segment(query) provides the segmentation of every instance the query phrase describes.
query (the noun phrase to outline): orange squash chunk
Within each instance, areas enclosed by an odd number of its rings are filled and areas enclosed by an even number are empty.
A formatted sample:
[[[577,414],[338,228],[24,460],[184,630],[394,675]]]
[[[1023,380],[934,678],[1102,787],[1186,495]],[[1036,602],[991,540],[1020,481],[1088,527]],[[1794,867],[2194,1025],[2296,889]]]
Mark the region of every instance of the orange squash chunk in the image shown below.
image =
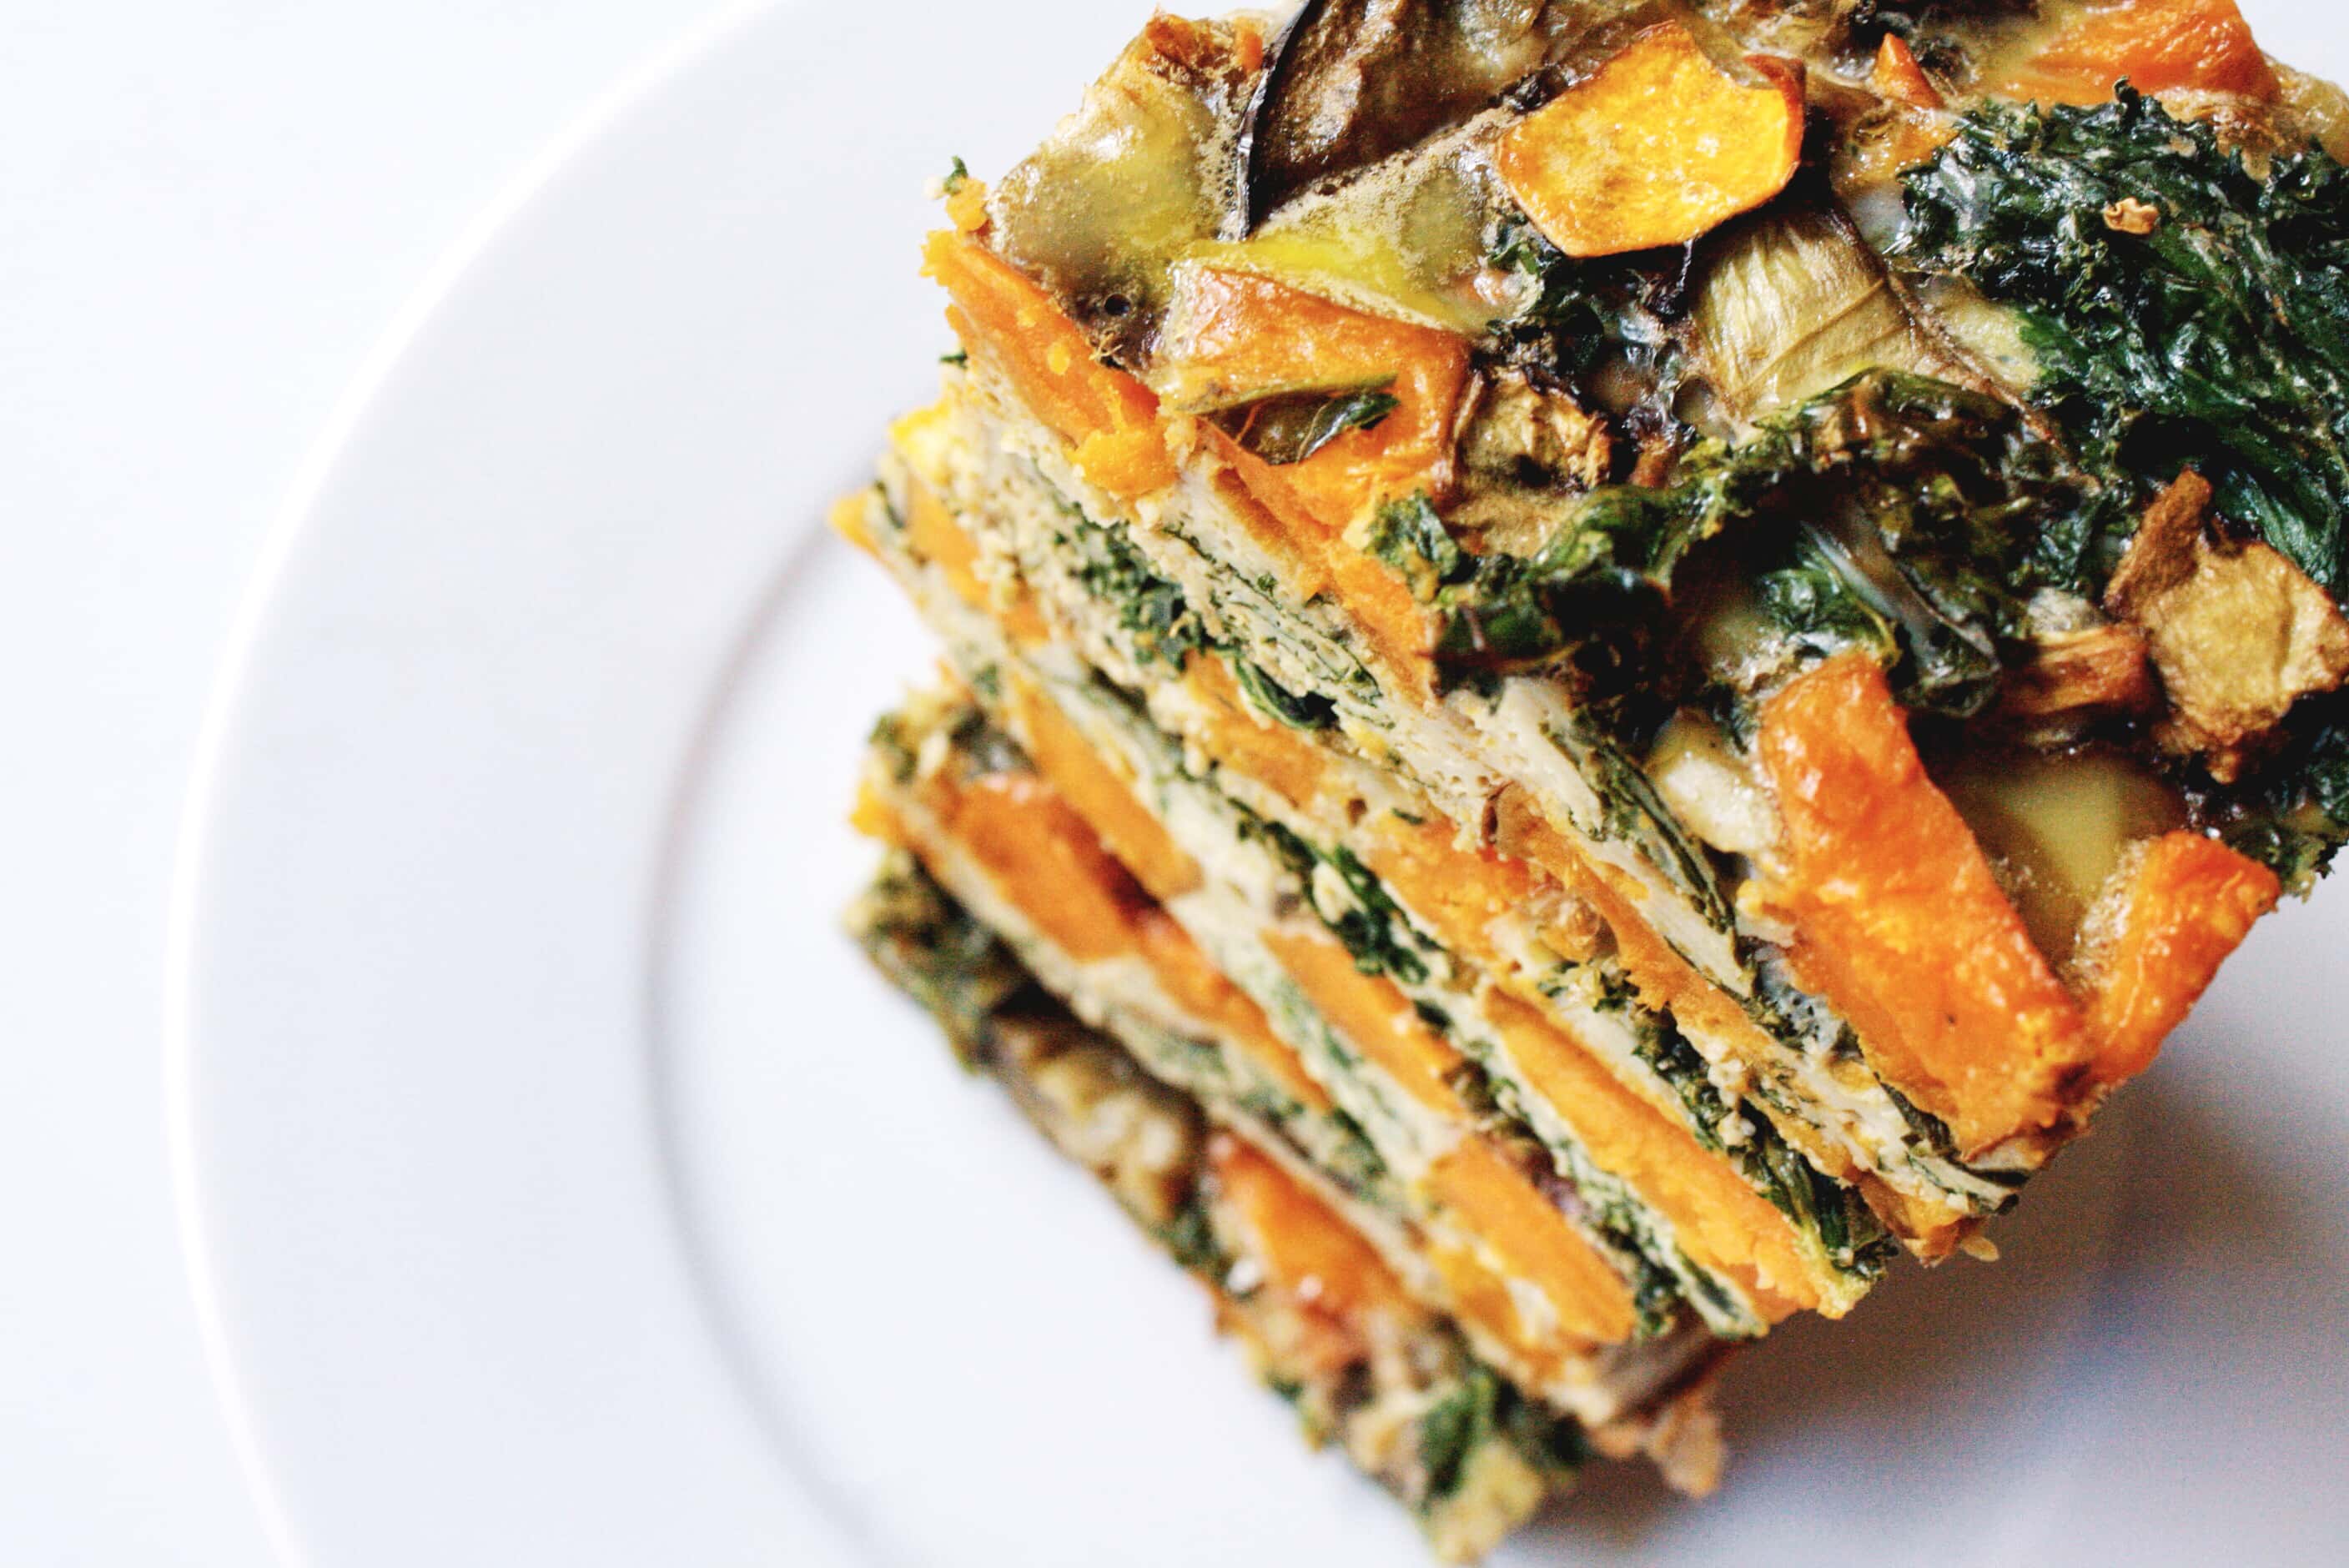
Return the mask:
[[[832,505],[827,513],[828,523],[838,535],[853,546],[869,555],[875,552],[866,524],[868,508],[872,499],[872,491],[868,487],[842,497]]]
[[[1683,25],[1666,21],[1644,31],[1589,77],[1509,128],[1498,139],[1494,161],[1506,187],[1543,234],[1569,257],[1598,257],[1686,243],[1777,196],[1800,166],[1805,98],[1798,67],[1764,56],[1750,62],[1761,79],[1752,85],[1733,79],[1711,59]]]
[[[1182,268],[1161,356],[1170,399],[1182,408],[1202,410],[1227,407],[1274,394],[1384,386],[1398,406],[1372,428],[1346,430],[1301,462],[1278,467],[1253,458],[1234,466],[1277,513],[1288,502],[1332,533],[1341,531],[1379,499],[1447,484],[1452,427],[1469,369],[1469,345],[1459,335],[1352,309],[1272,278],[1202,263]]]
[[[1319,1009],[1351,1044],[1426,1108],[1465,1120],[1467,1112],[1448,1081],[1462,1063],[1458,1053],[1419,1018],[1407,997],[1387,978],[1361,974],[1350,953],[1336,940],[1320,935],[1274,931],[1264,934],[1265,944]]]
[[[2180,1023],[2254,923],[2276,907],[2282,885],[2270,869],[2197,832],[2177,831],[2155,841],[2127,877],[2116,933],[2103,957],[2098,983],[2088,1003],[2089,1026],[2099,1045],[2095,1074],[2099,1083],[2117,1084],[2149,1067],[2164,1038]]]
[[[1415,1311],[1401,1282],[1376,1251],[1347,1221],[1272,1160],[1235,1136],[1221,1131],[1209,1140],[1208,1162],[1218,1193],[1245,1228],[1247,1249],[1263,1270],[1268,1284],[1318,1314],[1343,1323],[1379,1310]]]
[[[1528,1324],[1506,1282],[1466,1247],[1430,1240],[1425,1245],[1425,1255],[1443,1283],[1453,1315],[1465,1325],[1481,1329],[1504,1346],[1537,1384],[1565,1376],[1578,1357],[1587,1354],[1589,1346],[1562,1336],[1554,1326]]]
[[[2035,945],[1961,815],[1927,776],[1883,673],[1871,658],[1845,654],[1796,678],[1765,706],[1757,751],[1783,817],[1785,878],[1764,892],[1800,935],[1789,956],[1806,987],[1825,994],[1857,1027],[1872,1068],[1947,1124],[1970,1159],[2011,1137],[2048,1128],[2064,1110],[2064,1092],[2095,1054],[2082,1015]]]
[[[1587,1342],[1611,1344],[1629,1339],[1636,1330],[1637,1312],[1627,1284],[1606,1259],[1525,1176],[1485,1142],[1471,1137],[1434,1164],[1426,1179],[1429,1193],[1490,1251],[1508,1276],[1539,1291],[1567,1334]]]
[[[979,548],[941,500],[926,486],[917,481],[909,486],[905,539],[916,556],[940,568],[952,590],[967,605],[995,616],[1006,635],[1016,645],[1031,645],[1049,641],[1050,628],[1032,596],[1021,588],[1000,605],[976,573]]]
[[[1364,851],[1365,862],[1447,946],[1493,969],[1501,965],[1488,929],[1504,915],[1525,907],[1532,897],[1533,881],[1529,867],[1493,851],[1462,850],[1457,841],[1457,830],[1448,818],[1432,812],[1416,824],[1391,812],[1381,813],[1372,826],[1373,841]]]
[[[1310,1077],[1294,1050],[1274,1032],[1261,1009],[1218,970],[1179,923],[1160,908],[1143,910],[1134,923],[1142,954],[1167,995],[1195,1019],[1222,1030],[1225,1037],[1241,1048],[1295,1100],[1311,1109],[1327,1112],[1333,1106],[1323,1088]]]
[[[1032,413],[1072,445],[1074,464],[1089,481],[1115,495],[1131,498],[1167,488],[1176,477],[1154,396],[1134,377],[1094,360],[1090,342],[1044,290],[972,237],[947,230],[932,234],[925,247],[925,273],[944,284],[949,295],[948,321],[971,356],[1009,382]]]
[[[925,798],[949,838],[983,868],[999,891],[1012,899],[1045,935],[1077,963],[1094,962],[1132,951],[1135,944],[1134,921],[1146,897],[1077,814],[1038,777],[1019,773],[993,775],[963,784],[939,773],[925,782]]]
[[[1177,922],[1148,899],[1084,819],[1046,780],[1025,773],[996,775],[968,786],[940,776],[925,784],[929,801],[944,820],[947,835],[988,870],[999,891],[1070,956],[1082,962],[1133,953],[1144,960],[1168,997],[1199,1022],[1218,1028],[1299,1103],[1319,1111],[1330,1109],[1329,1097],[1252,1000],[1223,975]],[[867,789],[860,791],[855,824],[869,835],[904,843],[905,826],[885,803]]]
[[[1871,73],[1871,85],[1878,94],[1913,108],[1937,110],[1944,107],[1944,99],[1925,73],[1909,45],[1897,35],[1888,33],[1882,39]]]
[[[1531,1008],[1510,998],[1491,997],[1486,1011],[1532,1088],[1567,1120],[1596,1163],[1636,1188],[1646,1201],[1671,1222],[1680,1245],[1696,1264],[1739,1282],[1773,1322],[1801,1307],[1841,1311],[1823,1302],[1786,1219],[1721,1156],[1702,1147],[1685,1125],[1666,1116],[1620,1082],[1597,1058]]]
[[[1227,665],[1214,655],[1194,654],[1186,659],[1184,678],[1203,716],[1201,743],[1221,766],[1229,767],[1302,810],[1319,798],[1325,763],[1316,748],[1288,728],[1251,711]]]
[[[1024,676],[1014,675],[1009,681],[1010,710],[1020,737],[1040,771],[1152,895],[1163,903],[1196,889],[1202,881],[1198,866],[1172,839],[1155,817],[1134,796],[1133,785],[1121,768],[1103,757],[1058,707]]]
[[[1218,428],[1202,424],[1200,433],[1222,464],[1215,480],[1220,496],[1255,542],[1283,563],[1282,592],[1300,601],[1332,589],[1371,648],[1408,692],[1424,697],[1433,693],[1433,671],[1426,655],[1431,635],[1426,614],[1399,573],[1333,532],[1309,510],[1287,476],[1302,464],[1279,469],[1247,452]]]
[[[2007,96],[2079,105],[2106,102],[2123,79],[2147,94],[2193,88],[2234,93],[2267,100],[2278,95],[2281,85],[2234,0],[2093,0],[1992,88]]]

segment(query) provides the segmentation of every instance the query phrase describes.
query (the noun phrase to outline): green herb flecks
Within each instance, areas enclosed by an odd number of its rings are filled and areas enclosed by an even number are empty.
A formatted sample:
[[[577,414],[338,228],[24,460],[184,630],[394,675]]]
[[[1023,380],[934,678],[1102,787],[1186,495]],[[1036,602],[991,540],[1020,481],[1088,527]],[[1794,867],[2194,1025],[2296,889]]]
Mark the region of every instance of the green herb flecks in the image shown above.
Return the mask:
[[[1187,655],[1210,645],[1205,628],[1179,586],[1158,573],[1143,552],[1123,537],[1123,531],[1094,522],[1071,511],[1071,527],[1056,541],[1066,558],[1072,560],[1074,575],[1089,593],[1112,606],[1138,664],[1162,663],[1179,673]]]

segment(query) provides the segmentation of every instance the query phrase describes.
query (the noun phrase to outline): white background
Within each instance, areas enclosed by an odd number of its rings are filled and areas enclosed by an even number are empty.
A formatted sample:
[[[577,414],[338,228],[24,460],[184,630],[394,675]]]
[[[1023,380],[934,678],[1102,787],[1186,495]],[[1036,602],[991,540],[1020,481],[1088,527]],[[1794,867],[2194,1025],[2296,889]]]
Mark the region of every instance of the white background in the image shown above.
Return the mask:
[[[187,1299],[166,1177],[160,1093],[160,968],[171,851],[191,755],[220,645],[276,503],[336,397],[400,302],[479,208],[630,65],[693,23],[703,5],[640,0],[410,0],[0,5],[0,711],[10,744],[0,773],[0,1563],[258,1564],[267,1556],[212,1401]],[[2319,26],[2306,0],[2244,0],[2277,53]]]
[[[222,639],[280,497],[340,391],[405,297],[482,206],[613,81],[708,9],[690,0],[164,0],[150,4],[6,0],[0,11],[0,1563],[17,1565],[258,1565],[270,1560],[210,1397],[173,1229],[160,1109],[160,976],[171,857],[194,740]]]

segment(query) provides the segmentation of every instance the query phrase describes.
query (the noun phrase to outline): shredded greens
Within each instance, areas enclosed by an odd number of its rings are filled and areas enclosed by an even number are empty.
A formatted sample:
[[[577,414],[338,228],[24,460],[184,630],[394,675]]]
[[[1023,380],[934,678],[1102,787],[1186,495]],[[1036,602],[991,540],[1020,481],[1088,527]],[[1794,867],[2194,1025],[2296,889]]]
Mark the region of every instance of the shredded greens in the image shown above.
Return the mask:
[[[2144,500],[2192,465],[2217,487],[2221,513],[2256,531],[2321,584],[2338,591],[2345,581],[2344,519],[2349,516],[2349,170],[2320,149],[2271,158],[2263,178],[2206,122],[2176,119],[2158,102],[2124,87],[2113,103],[2092,108],[1987,106],[1965,117],[1955,140],[1907,180],[1907,227],[1894,255],[1903,265],[1961,276],[1992,299],[2016,308],[2043,374],[2029,394],[2055,418],[2088,468],[2116,480],[2103,506],[2049,533],[2041,561],[2049,573],[2092,590],[2109,572]],[[2154,208],[2149,232],[2106,218],[2126,201]]]

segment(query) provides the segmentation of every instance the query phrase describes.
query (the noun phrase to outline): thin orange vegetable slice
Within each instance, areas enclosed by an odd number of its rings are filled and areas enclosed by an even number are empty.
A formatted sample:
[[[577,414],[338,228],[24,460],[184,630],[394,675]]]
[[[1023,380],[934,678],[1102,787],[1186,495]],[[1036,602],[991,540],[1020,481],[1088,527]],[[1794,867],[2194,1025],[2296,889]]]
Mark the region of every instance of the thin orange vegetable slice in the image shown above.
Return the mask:
[[[2080,1011],[2038,948],[1961,815],[1927,774],[1881,668],[1867,655],[1852,652],[1801,675],[1764,706],[1758,751],[1784,820],[1784,875],[1765,890],[1766,900],[1799,934],[1789,955],[1807,987],[1824,993],[1856,1026],[1871,1067],[1902,1093],[1948,1123],[1967,1157],[2053,1124],[2064,1109],[2064,1091],[2094,1054]]]

